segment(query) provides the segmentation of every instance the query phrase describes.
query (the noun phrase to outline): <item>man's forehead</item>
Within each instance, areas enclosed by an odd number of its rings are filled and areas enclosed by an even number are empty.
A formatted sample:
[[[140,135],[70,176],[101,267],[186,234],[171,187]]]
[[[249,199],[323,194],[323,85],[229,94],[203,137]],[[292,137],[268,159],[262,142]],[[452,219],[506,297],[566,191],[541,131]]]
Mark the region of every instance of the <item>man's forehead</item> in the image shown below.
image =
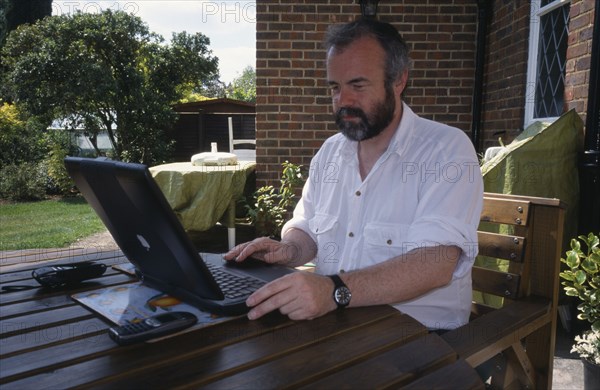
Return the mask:
[[[328,81],[345,82],[349,82],[350,80],[363,79],[363,80],[384,77],[385,59],[385,52],[374,38],[366,37],[341,48],[332,47],[328,52],[327,61],[327,73]],[[334,80],[340,76],[345,80]]]
[[[349,51],[364,51],[371,52],[384,51],[377,39],[373,37],[369,36],[363,36],[365,37],[360,37],[349,43],[340,47],[335,45],[329,48],[327,52],[327,58],[338,55],[343,54]]]

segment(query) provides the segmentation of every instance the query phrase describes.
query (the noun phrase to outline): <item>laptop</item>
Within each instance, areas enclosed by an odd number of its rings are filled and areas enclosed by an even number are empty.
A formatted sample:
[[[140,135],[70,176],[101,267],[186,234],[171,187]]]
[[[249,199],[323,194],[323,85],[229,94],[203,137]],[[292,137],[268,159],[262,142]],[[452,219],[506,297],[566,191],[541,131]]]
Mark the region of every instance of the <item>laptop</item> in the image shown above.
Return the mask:
[[[199,254],[158,186],[152,177],[146,165],[120,162],[104,158],[67,157],[64,161],[68,172],[83,195],[102,220],[124,254],[135,267],[143,283],[206,311],[221,315],[235,315],[244,314],[249,310],[245,303],[248,296],[263,284],[295,271],[290,268],[249,260],[236,265],[224,261],[221,254]],[[225,287],[237,283],[237,287]]]

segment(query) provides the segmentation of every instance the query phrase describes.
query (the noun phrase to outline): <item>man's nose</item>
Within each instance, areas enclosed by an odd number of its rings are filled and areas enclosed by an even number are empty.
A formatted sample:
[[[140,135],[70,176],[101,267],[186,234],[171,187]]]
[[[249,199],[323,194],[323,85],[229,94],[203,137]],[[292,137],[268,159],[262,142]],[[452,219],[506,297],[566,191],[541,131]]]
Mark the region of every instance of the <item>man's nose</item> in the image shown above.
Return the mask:
[[[350,88],[341,88],[338,94],[336,101],[338,107],[352,107],[356,106],[356,102],[355,95]]]

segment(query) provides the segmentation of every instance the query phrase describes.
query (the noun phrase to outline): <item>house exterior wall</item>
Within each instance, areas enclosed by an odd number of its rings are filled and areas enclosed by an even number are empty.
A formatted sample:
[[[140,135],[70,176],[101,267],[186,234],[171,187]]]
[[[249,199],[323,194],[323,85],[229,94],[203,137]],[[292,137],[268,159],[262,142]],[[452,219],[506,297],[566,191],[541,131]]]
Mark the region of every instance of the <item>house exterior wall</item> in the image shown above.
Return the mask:
[[[592,45],[594,13],[600,10],[595,10],[595,5],[593,0],[576,0],[571,3],[570,11],[569,34],[568,42],[565,87],[565,94],[566,110],[575,109],[586,124],[587,113],[588,95],[590,76]]]
[[[332,120],[331,102],[326,84],[325,51],[320,47],[325,31],[330,24],[351,21],[360,15],[360,7],[355,0],[307,0],[291,2],[283,0],[257,0],[257,169],[257,185],[276,184],[281,172],[281,163],[287,160],[308,167],[311,159],[325,139],[337,131]],[[402,34],[408,43],[414,63],[404,99],[418,115],[457,127],[471,135],[472,105],[475,70],[478,7],[476,0],[405,0],[389,1],[381,0],[377,19],[392,23]],[[487,26],[483,89],[482,118],[479,150],[498,145],[498,137],[508,144],[523,128],[529,37],[530,2],[525,0],[491,0],[491,10]],[[568,58],[565,85],[565,111],[574,107],[585,121],[587,104],[594,4],[593,0],[571,0]]]
[[[492,2],[492,15],[488,25],[485,67],[482,151],[491,146],[498,146],[498,137],[506,144],[510,142],[522,131],[524,122],[524,108],[526,99],[533,98],[526,95],[527,69],[529,42],[529,25],[531,9],[530,1],[522,0],[503,0]],[[575,108],[584,121],[586,117],[591,59],[594,7],[594,0],[571,0],[566,72],[565,79],[565,112]]]
[[[527,67],[529,42],[530,2],[525,0],[505,1],[493,1],[491,5],[491,16],[488,21],[488,30],[485,56],[482,131],[480,150],[484,151],[491,146],[499,146],[498,138],[502,138],[505,144],[516,137],[523,128],[527,75]]]

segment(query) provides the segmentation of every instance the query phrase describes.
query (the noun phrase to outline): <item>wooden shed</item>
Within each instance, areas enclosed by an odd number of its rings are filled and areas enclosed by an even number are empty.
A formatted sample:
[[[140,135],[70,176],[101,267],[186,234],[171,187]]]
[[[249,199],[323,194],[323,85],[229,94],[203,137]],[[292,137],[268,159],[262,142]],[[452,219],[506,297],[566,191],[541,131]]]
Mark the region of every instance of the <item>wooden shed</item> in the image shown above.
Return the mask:
[[[256,126],[255,121],[256,113],[254,103],[250,103],[226,98],[219,98],[202,101],[178,104],[173,107],[179,117],[170,133],[171,137],[176,143],[172,158],[176,161],[189,161],[192,155],[202,152],[210,151],[212,142],[216,142],[219,151],[229,152],[229,144],[228,117],[232,117],[234,139],[255,139]]]

